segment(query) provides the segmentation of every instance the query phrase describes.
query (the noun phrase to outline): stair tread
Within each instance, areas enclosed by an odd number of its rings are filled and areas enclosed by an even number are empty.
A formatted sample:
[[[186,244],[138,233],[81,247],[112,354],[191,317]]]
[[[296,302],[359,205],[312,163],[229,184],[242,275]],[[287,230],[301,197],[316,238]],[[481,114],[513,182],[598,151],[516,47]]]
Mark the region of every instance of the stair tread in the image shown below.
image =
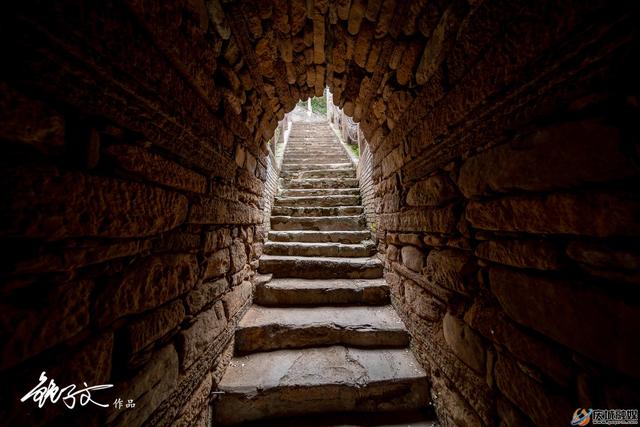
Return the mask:
[[[414,379],[427,378],[425,373],[408,349],[363,349],[341,346],[331,346],[329,347],[288,350],[256,353],[232,359],[219,385],[219,390],[229,393],[239,393],[248,394],[265,393],[276,388],[307,387],[326,385],[340,385],[359,388],[369,383],[389,381],[396,381],[400,379]]]
[[[283,327],[297,328],[326,327],[337,329],[343,329],[369,331],[374,330],[399,331],[406,332],[405,325],[395,311],[390,305],[382,306],[357,306],[335,307],[328,306],[320,307],[289,307],[285,308],[275,307],[265,307],[252,305],[238,324],[238,329],[261,327],[277,324]]]
[[[280,231],[270,230],[268,236],[269,241],[288,242],[307,242],[311,243],[318,242],[330,242],[353,243],[357,243],[363,240],[371,239],[370,232],[366,230],[346,231],[327,231],[305,230],[296,230]]]

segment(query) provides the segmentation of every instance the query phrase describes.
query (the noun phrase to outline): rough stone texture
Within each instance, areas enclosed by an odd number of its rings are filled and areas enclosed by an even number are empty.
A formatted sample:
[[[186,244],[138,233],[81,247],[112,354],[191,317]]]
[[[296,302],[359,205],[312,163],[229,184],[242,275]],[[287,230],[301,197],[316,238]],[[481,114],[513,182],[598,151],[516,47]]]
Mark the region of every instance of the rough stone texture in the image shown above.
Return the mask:
[[[640,378],[640,373],[636,361],[640,353],[640,346],[634,342],[634,337],[638,336],[640,309],[635,302],[582,283],[577,283],[502,269],[490,269],[490,277],[491,289],[508,315],[518,323],[536,330],[564,345],[609,366],[613,369]],[[583,334],[576,334],[575,330],[587,330],[600,337],[600,345],[594,346],[592,340]],[[572,301],[581,301],[579,306],[572,305]]]
[[[132,353],[136,353],[148,345],[161,338],[170,331],[177,327],[181,323],[185,316],[184,304],[180,301],[176,301],[145,316],[141,319],[130,324],[127,328],[127,334],[128,346]]]
[[[112,425],[119,426],[141,425],[153,412],[171,393],[177,384],[179,366],[177,353],[173,345],[168,345],[157,352],[148,364],[143,367],[135,377],[122,381],[114,386],[119,390],[126,390],[128,398],[136,402],[135,410],[123,411],[113,411],[107,419]]]
[[[106,237],[144,237],[174,228],[185,220],[187,212],[187,199],[183,195],[148,185],[107,178],[91,176],[76,172],[62,172],[52,169],[35,173],[18,170],[4,173],[0,185],[7,196],[0,207],[3,217],[7,219],[0,230],[0,236],[8,237],[24,235],[49,240],[55,240],[67,237],[89,236]]]
[[[195,256],[189,255],[160,255],[146,258],[131,266],[124,274],[122,279],[108,284],[102,289],[95,303],[95,313],[100,324],[106,324],[120,317],[141,312],[158,306],[186,292],[195,285],[197,270],[197,262]]]
[[[143,179],[177,189],[198,193],[205,193],[207,184],[205,177],[196,173],[177,164],[171,162],[158,155],[149,152],[139,147],[122,145],[109,147],[105,150],[105,154],[113,159],[117,166],[126,172]]]
[[[413,246],[403,246],[401,250],[401,255],[402,263],[407,267],[416,272],[421,272],[426,262],[426,258],[420,249]]]
[[[447,177],[438,175],[417,183],[410,187],[407,196],[407,204],[410,206],[439,206],[457,197],[457,191],[453,183]]]
[[[531,418],[535,425],[546,426],[557,425],[557,420],[565,418],[575,410],[573,404],[563,396],[552,392],[537,382],[520,369],[517,364],[503,356],[499,355],[495,369],[497,387],[508,399],[523,409]]]
[[[180,342],[171,333],[149,344],[134,363],[126,359],[120,342],[130,325],[180,298],[190,314],[178,327],[183,332],[243,282],[251,280],[270,226],[268,218],[277,187],[286,114],[299,101],[330,87],[333,102],[354,119],[360,155],[357,167],[327,145],[297,147],[284,171],[301,186],[331,185],[346,177],[354,187],[285,189],[277,197],[361,196],[364,213],[355,234],[339,230],[277,235],[285,241],[357,243],[372,238],[390,283],[392,300],[411,332],[413,350],[441,398],[433,400],[441,424],[505,425],[526,418],[543,425],[551,412],[564,421],[577,403],[605,408],[630,407],[637,402],[638,374],[625,357],[637,356],[634,339],[617,340],[609,356],[585,347],[586,336],[618,337],[616,319],[623,319],[621,337],[636,323],[638,185],[637,164],[637,8],[623,2],[595,2],[459,1],[261,1],[95,2],[79,1],[15,2],[1,18],[5,57],[0,98],[0,137],[4,146],[0,174],[3,254],[1,300],[36,324],[52,324],[53,290],[68,282],[93,283],[87,327],[16,359],[11,345],[1,346],[2,360],[15,358],[13,367],[0,370],[0,382],[13,390],[2,402],[19,402],[17,386],[47,370],[61,383],[96,384],[136,379],[129,389],[146,391],[123,424],[162,426],[199,423],[209,415],[198,393],[208,371],[216,384],[230,357],[232,322],[212,342],[194,347],[191,367],[174,382],[173,361],[164,381],[139,374],[160,357],[157,350]],[[487,358],[486,374],[479,375],[456,357],[444,340],[443,312],[462,319],[482,336]],[[26,411],[24,405],[12,404],[0,423],[10,425],[101,425],[97,412],[68,413],[59,405]],[[243,242],[248,258],[242,269],[205,279],[209,257],[236,240]],[[491,270],[499,263],[538,281],[521,296],[516,279],[500,294],[506,309],[495,308]],[[193,258],[181,286],[146,264],[157,257]],[[398,248],[410,244],[433,256],[421,273],[399,263]],[[432,177],[456,184],[455,195],[442,204],[426,194]],[[336,133],[325,127],[322,138],[355,135],[352,124],[340,113],[331,116]],[[533,247],[498,245],[506,241],[548,242],[561,253],[546,260]],[[469,257],[461,271],[442,251],[459,251]],[[194,287],[225,275],[226,284],[194,294]],[[114,147],[133,147],[132,156],[114,162]],[[565,325],[576,325],[575,317],[586,319],[573,338],[568,339]],[[553,306],[554,324],[532,310]],[[389,233],[415,234],[411,241],[391,242]],[[250,291],[237,292],[226,300],[250,301]],[[517,360],[514,375],[495,359]],[[570,402],[570,407],[550,412],[551,400]],[[293,128],[287,145],[308,140]],[[55,305],[62,314],[78,300],[71,298]],[[566,282],[577,288],[574,299],[567,299]],[[532,270],[550,270],[541,279]]]
[[[258,353],[233,360],[218,388],[226,392],[217,403],[216,421],[225,424],[235,423],[264,417],[352,410],[356,408],[366,412],[417,408],[423,406],[428,399],[429,386],[424,379],[424,373],[411,354],[404,350],[369,350],[344,347],[323,348],[300,350],[284,350],[268,353]],[[268,391],[260,394],[256,397],[257,390]],[[302,387],[305,391],[304,396],[299,392]]]
[[[374,258],[355,258],[321,257],[281,256],[262,255],[260,262],[260,267],[259,271],[262,273],[271,273],[276,277],[296,277],[308,279],[323,278],[357,278],[370,279],[379,277],[382,273],[382,265],[378,259]]]
[[[221,333],[227,322],[222,302],[218,301],[213,307],[197,316],[193,325],[189,328],[185,330],[179,335],[181,368],[185,369],[192,365],[200,355],[204,348],[208,347],[215,337]]]
[[[575,122],[567,122],[540,129],[525,137],[512,141],[508,144],[491,149],[467,160],[460,169],[459,187],[466,197],[473,197],[492,192],[505,192],[515,190],[537,191],[578,186],[586,182],[603,181],[629,178],[637,175],[637,171],[632,165],[622,146],[619,128],[596,120],[584,120]]]
[[[38,299],[46,299],[46,303],[34,301],[27,307],[18,307],[11,305],[9,301],[3,301],[1,309],[2,314],[0,326],[0,339],[4,348],[0,362],[0,368],[5,369],[14,365],[20,361],[43,351],[74,336],[88,326],[90,305],[89,297],[93,286],[92,282],[85,280],[68,282],[48,290],[44,290],[45,294]]]
[[[384,280],[378,279],[305,279],[279,278],[260,285],[256,284],[255,297],[255,303],[265,306],[280,306],[295,305],[299,306],[314,305],[333,305],[348,304],[383,305],[389,302],[388,289]]]
[[[481,375],[485,371],[485,356],[484,347],[479,336],[461,320],[448,313],[444,317],[443,322],[444,338],[455,354],[464,362]]]
[[[573,234],[601,237],[629,235],[637,236],[640,232],[636,219],[640,211],[640,205],[636,199],[613,194],[595,193],[578,194],[556,193],[543,196],[535,196],[506,198],[485,202],[470,202],[467,207],[466,216],[473,226],[481,229],[535,233],[550,233]]]
[[[228,289],[228,283],[226,279],[219,279],[212,282],[204,282],[197,285],[185,298],[185,304],[190,314],[195,314],[201,311],[201,309],[221,295]]]
[[[391,306],[375,307],[355,307],[265,308],[255,306],[249,309],[238,325],[235,341],[237,353],[247,353],[280,349],[313,347],[331,345],[341,345],[361,347],[405,347],[409,340],[404,325]]]
[[[230,266],[230,258],[228,249],[222,249],[212,254],[207,261],[207,265],[204,277],[206,279],[219,276],[226,274],[229,270]]]
[[[556,270],[562,268],[562,261],[560,252],[554,244],[548,241],[506,240],[499,240],[480,243],[476,248],[475,253],[477,257],[513,267],[532,268],[543,270]]]

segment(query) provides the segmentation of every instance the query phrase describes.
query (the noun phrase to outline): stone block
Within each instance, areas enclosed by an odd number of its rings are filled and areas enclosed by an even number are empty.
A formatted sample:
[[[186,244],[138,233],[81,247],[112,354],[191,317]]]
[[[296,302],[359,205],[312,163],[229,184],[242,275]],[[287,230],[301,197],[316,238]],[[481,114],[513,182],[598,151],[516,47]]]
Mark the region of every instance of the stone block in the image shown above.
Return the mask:
[[[217,251],[210,256],[207,261],[207,265],[204,276],[204,279],[208,279],[213,277],[217,277],[226,274],[229,270],[230,266],[230,262],[229,249],[225,248]]]
[[[122,279],[105,284],[95,302],[95,314],[99,325],[105,325],[123,316],[142,312],[159,306],[183,294],[192,288],[196,283],[198,267],[196,255],[160,255],[145,258],[131,265],[123,274]]]
[[[569,243],[567,247],[567,255],[573,260],[599,268],[613,268],[636,271],[640,270],[640,254],[637,250],[626,247],[620,247],[615,245],[603,243],[595,243],[591,242],[574,240]]]
[[[422,232],[445,233],[450,233],[454,231],[457,223],[457,215],[453,206],[438,208],[415,209],[391,214],[383,214],[379,215],[379,226],[383,229],[388,231]]]
[[[228,283],[225,277],[212,282],[204,282],[197,285],[195,289],[188,293],[185,299],[185,303],[189,314],[196,314],[202,310],[206,305],[213,301],[225,292],[228,287]]]
[[[230,246],[232,241],[231,232],[230,228],[222,228],[206,232],[205,237],[205,242],[204,247],[205,253],[209,253],[214,251],[220,249]]]
[[[187,198],[177,193],[148,185],[116,179],[88,175],[78,172],[62,172],[52,169],[43,169],[36,172],[21,170],[6,171],[0,186],[8,198],[1,208],[3,217],[7,218],[0,228],[0,236],[24,236],[54,240],[70,237],[100,237],[121,238],[149,236],[172,229],[184,222],[187,214]]]
[[[586,119],[578,121],[563,123],[541,128],[526,136],[483,152],[465,161],[461,168],[458,184],[466,197],[470,198],[493,193],[507,192],[515,190],[538,191],[575,187],[587,183],[617,180],[637,176],[638,172],[633,166],[629,156],[622,150],[620,128],[605,123],[598,119]]]
[[[205,177],[157,154],[151,152],[141,147],[130,145],[111,145],[104,152],[118,168],[135,177],[170,187],[180,190],[197,193],[204,193],[207,189],[207,181]]]
[[[569,352],[562,349],[524,330],[508,318],[502,310],[495,305],[481,299],[477,299],[465,315],[465,321],[475,330],[482,334],[486,339],[503,346],[514,356],[518,359],[536,367],[542,372],[558,384],[565,387],[571,383],[573,374],[571,367],[571,358]]]
[[[512,402],[519,408],[538,426],[558,426],[558,420],[569,419],[576,406],[566,397],[555,392],[536,381],[522,371],[515,362],[499,353],[495,368],[495,376],[498,389]]]
[[[248,281],[244,281],[239,285],[234,287],[231,291],[224,295],[223,300],[225,312],[227,319],[231,320],[244,305],[251,299],[252,289],[252,284]]]
[[[188,369],[206,350],[209,346],[213,344],[214,340],[223,330],[227,324],[227,319],[224,312],[223,304],[220,300],[211,308],[201,313],[196,317],[193,325],[189,328],[182,331],[178,337],[181,366],[183,370]]]
[[[446,305],[420,287],[418,284],[411,280],[405,280],[403,283],[404,299],[405,303],[410,309],[414,313],[424,319],[433,322],[439,321],[446,310]]]
[[[155,353],[148,363],[141,368],[132,378],[114,384],[114,393],[126,393],[126,399],[133,399],[136,404],[134,409],[118,411],[112,410],[107,417],[107,425],[122,427],[137,425],[143,425],[145,420],[166,400],[177,387],[179,368],[178,355],[173,345],[167,345]]]
[[[238,201],[228,200],[216,197],[203,197],[196,198],[193,203],[189,212],[188,222],[195,224],[217,224],[221,225],[232,224],[258,224],[262,222],[263,214],[259,209]]]
[[[416,183],[410,187],[407,196],[407,204],[410,206],[440,206],[454,199],[458,196],[458,192],[455,186],[447,176],[441,175],[436,175]]]
[[[248,260],[246,252],[244,243],[239,240],[235,240],[230,247],[231,271],[233,272],[237,272],[244,268]]]
[[[138,352],[150,344],[159,339],[175,328],[181,323],[185,316],[185,310],[182,301],[175,301],[146,315],[142,318],[133,322],[126,327],[126,333],[128,348],[132,353]]]
[[[211,394],[213,383],[213,378],[210,372],[208,373],[194,391],[189,399],[186,403],[180,410],[173,425],[175,427],[184,427],[201,426],[203,427],[209,424],[200,422],[202,413],[207,411],[209,407]]]
[[[513,267],[532,268],[543,270],[556,270],[562,268],[561,254],[557,247],[551,242],[542,240],[491,240],[493,241],[483,242],[476,247],[475,254],[477,257]]]
[[[15,365],[22,361],[74,336],[86,328],[89,323],[90,294],[93,287],[93,282],[86,280],[68,282],[58,286],[50,283],[43,285],[40,291],[44,294],[27,301],[16,304],[4,300],[0,305],[0,339],[2,351],[0,353],[0,369],[5,369]],[[46,295],[46,303],[38,302]]]
[[[437,286],[462,294],[468,294],[473,284],[471,280],[477,268],[470,255],[466,252],[454,249],[434,249],[429,254],[427,258],[425,274],[428,281]]]
[[[640,378],[640,371],[637,361],[640,357],[640,344],[636,339],[640,334],[640,308],[634,301],[589,285],[553,278],[538,274],[531,274],[504,269],[492,268],[488,274],[492,291],[508,315],[521,325],[531,328],[572,349],[594,360],[619,372]],[[593,337],[598,337],[598,345],[593,345]]]
[[[403,265],[404,265],[414,271],[420,273],[425,265],[426,259],[425,255],[422,250],[413,246],[403,246],[401,249],[401,258]]]
[[[640,236],[640,223],[636,220],[640,214],[640,203],[632,197],[628,197],[620,194],[611,194],[596,192],[582,193],[561,193],[503,198],[486,202],[472,201],[467,205],[466,218],[475,228],[498,231],[508,231],[532,233],[571,234],[601,237],[627,235]]]
[[[480,336],[461,320],[449,313],[444,315],[443,324],[443,328],[445,340],[456,356],[480,375],[485,372],[486,353]]]

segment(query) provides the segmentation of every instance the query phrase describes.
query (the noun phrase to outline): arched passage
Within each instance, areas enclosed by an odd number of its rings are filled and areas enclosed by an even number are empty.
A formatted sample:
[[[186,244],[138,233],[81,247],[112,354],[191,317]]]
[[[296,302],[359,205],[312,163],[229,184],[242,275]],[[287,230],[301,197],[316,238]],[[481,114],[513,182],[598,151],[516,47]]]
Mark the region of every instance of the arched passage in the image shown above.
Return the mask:
[[[3,203],[2,241],[9,252],[3,271],[3,349],[0,370],[11,403],[44,369],[62,385],[86,377],[88,384],[113,382],[138,403],[135,412],[108,412],[109,421],[131,425],[187,423],[206,415],[208,393],[230,356],[229,343],[234,324],[249,299],[262,241],[264,190],[269,171],[268,142],[282,117],[298,101],[330,87],[336,103],[358,122],[368,142],[380,251],[398,310],[403,313],[439,398],[438,413],[443,424],[552,424],[579,407],[630,408],[638,402],[637,338],[637,130],[633,121],[637,113],[637,10],[632,6],[604,2],[398,1],[270,1],[90,2],[68,0],[14,4],[2,18],[2,43],[8,59],[2,70]],[[15,402],[2,420],[12,424],[81,419],[57,405],[49,405],[44,416]]]

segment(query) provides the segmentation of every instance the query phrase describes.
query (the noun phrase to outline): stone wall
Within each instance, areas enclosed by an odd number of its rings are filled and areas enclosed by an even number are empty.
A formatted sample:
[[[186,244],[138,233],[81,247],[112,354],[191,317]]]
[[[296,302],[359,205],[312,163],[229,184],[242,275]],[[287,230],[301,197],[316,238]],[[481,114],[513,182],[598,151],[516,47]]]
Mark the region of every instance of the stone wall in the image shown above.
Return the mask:
[[[206,425],[211,394],[232,354],[232,336],[236,322],[251,301],[252,281],[263,239],[264,184],[270,163],[265,136],[252,137],[263,114],[259,109],[241,118],[234,114],[232,87],[242,84],[228,75],[238,58],[229,42],[208,33],[208,12],[186,1],[157,7],[139,2],[55,2],[23,2],[2,18],[3,46],[12,59],[1,73],[0,137],[4,146],[0,176],[2,190],[0,238],[7,254],[2,265],[0,381],[3,385],[0,425]],[[22,403],[18,399],[36,385],[42,370],[59,385],[115,384],[112,390],[93,393],[93,400],[110,405],[118,398],[135,401],[135,409],[65,408],[61,401],[39,410],[33,401]],[[265,135],[276,126],[264,126]]]
[[[373,159],[367,143],[363,141],[360,145],[362,148],[356,170],[360,188],[360,194],[367,224],[374,235],[376,233],[378,221],[377,216],[377,211],[380,199],[376,193],[376,188],[372,179],[373,167]]]
[[[2,408],[1,421],[8,425],[78,424],[163,425],[204,425],[209,398],[231,353],[231,330],[251,297],[251,281],[265,233],[262,223],[269,164],[267,143],[285,113],[299,101],[330,87],[335,103],[360,124],[371,154],[372,177],[380,207],[377,231],[395,304],[411,329],[415,351],[432,378],[434,403],[444,425],[517,425],[566,423],[577,406],[632,407],[638,402],[638,262],[637,87],[637,5],[605,1],[373,1],[140,1],[27,0],[15,3],[0,17],[3,53],[0,136],[5,148],[1,159],[3,267],[0,382],[4,385],[2,401],[16,401],[44,370],[59,383],[116,383],[113,396],[136,401],[136,411],[92,411],[80,416],[50,404],[44,412],[25,411],[23,403]]]

